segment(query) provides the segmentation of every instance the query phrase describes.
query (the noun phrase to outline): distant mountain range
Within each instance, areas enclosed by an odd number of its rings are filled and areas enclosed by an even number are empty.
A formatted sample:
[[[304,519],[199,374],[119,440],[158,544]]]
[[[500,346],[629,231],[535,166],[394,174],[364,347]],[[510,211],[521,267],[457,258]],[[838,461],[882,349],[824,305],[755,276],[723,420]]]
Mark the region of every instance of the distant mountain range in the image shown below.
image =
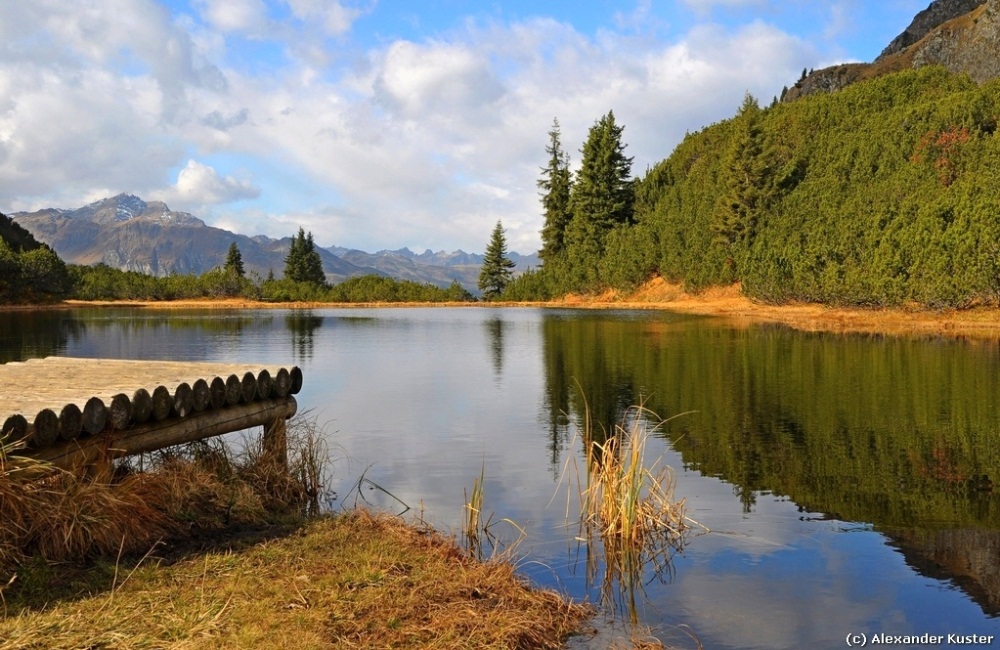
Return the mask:
[[[224,264],[229,246],[233,241],[239,246],[246,270],[265,277],[271,271],[280,278],[292,238],[273,239],[265,236],[249,237],[211,226],[189,213],[172,211],[164,202],[147,202],[131,194],[124,193],[71,210],[49,208],[33,212],[16,212],[9,216],[39,240],[49,245],[68,263],[87,265],[103,263],[116,268],[163,276],[173,273],[199,274]],[[462,251],[414,253],[407,248],[370,253],[340,247],[318,248],[329,282],[338,282],[357,275],[374,274],[446,287],[456,280],[465,288],[475,292],[483,256]],[[541,264],[536,254],[525,256],[512,252],[508,254],[519,272]]]

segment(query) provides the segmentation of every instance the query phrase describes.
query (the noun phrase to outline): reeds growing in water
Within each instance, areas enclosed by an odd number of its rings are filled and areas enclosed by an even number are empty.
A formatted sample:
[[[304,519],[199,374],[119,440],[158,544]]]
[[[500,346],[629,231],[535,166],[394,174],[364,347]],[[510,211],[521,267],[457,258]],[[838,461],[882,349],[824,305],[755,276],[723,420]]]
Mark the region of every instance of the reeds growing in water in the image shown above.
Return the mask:
[[[591,584],[600,579],[602,602],[614,612],[627,616],[632,625],[638,624],[638,597],[642,594],[647,575],[665,582],[672,574],[672,557],[684,547],[689,532],[695,528],[708,530],[686,515],[685,501],[674,496],[675,481],[672,469],[659,458],[650,461],[648,450],[650,440],[664,422],[641,405],[628,409],[621,423],[614,426],[611,431],[596,432],[587,407],[579,433],[584,446],[585,472],[576,471],[576,485],[579,496],[580,520],[580,541],[587,545],[587,574]],[[603,555],[604,576],[598,577],[600,555]],[[593,547],[599,544],[603,554],[595,553]]]

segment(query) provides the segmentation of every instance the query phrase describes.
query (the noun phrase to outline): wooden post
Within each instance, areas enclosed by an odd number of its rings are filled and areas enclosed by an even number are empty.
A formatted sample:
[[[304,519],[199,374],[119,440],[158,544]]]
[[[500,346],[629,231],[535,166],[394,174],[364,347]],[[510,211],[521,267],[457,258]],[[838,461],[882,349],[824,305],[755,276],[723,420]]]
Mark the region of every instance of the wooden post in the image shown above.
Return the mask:
[[[281,473],[286,473],[288,469],[287,448],[287,427],[285,418],[277,418],[265,426],[262,441],[262,448],[265,456],[274,464],[274,468]]]

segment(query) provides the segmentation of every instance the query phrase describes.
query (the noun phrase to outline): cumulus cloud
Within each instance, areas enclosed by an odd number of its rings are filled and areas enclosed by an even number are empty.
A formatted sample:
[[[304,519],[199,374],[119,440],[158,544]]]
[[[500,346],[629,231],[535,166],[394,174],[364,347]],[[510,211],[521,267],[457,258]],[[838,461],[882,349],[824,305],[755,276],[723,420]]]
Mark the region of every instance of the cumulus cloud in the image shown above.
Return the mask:
[[[249,181],[237,179],[231,176],[222,176],[214,168],[191,159],[179,173],[176,184],[168,190],[151,193],[152,198],[164,201],[175,208],[189,209],[193,206],[209,206],[256,198],[260,195],[260,190]]]
[[[106,8],[39,0],[33,3],[0,3],[0,189],[0,210],[37,203],[73,208],[72,200],[106,187],[164,199],[183,210],[246,201],[246,234],[294,219],[312,228],[321,242],[371,249],[399,247],[482,250],[497,219],[503,219],[511,249],[527,252],[538,248],[541,217],[536,185],[553,116],[562,122],[564,148],[579,165],[578,150],[595,120],[613,108],[638,173],[668,155],[685,132],[732,115],[748,89],[765,102],[816,56],[809,45],[762,21],[731,28],[708,24],[664,40],[633,31],[587,34],[551,18],[533,18],[509,23],[469,21],[430,40],[391,40],[330,59],[332,48],[311,31],[319,24],[325,34],[346,37],[362,9],[316,0],[288,0],[282,26],[273,30],[276,13],[257,0],[236,3],[198,0],[198,17],[173,16],[152,0],[124,0]],[[270,60],[265,68],[227,65],[230,39],[250,36],[268,20],[268,37],[294,53],[297,39],[324,49],[326,56]],[[249,180],[222,175],[204,162],[219,153],[274,171]],[[650,8],[642,3],[624,24],[634,25]],[[226,223],[238,223],[239,212],[229,209]],[[175,184],[167,179],[180,167]]]
[[[286,0],[294,16],[301,21],[314,21],[321,25],[326,33],[330,35],[342,35],[350,30],[355,20],[366,13],[367,9],[346,7],[341,2],[328,0]]]
[[[267,9],[262,0],[195,0],[194,5],[200,13],[203,20],[223,32],[241,32],[256,34],[263,32],[267,22]]]

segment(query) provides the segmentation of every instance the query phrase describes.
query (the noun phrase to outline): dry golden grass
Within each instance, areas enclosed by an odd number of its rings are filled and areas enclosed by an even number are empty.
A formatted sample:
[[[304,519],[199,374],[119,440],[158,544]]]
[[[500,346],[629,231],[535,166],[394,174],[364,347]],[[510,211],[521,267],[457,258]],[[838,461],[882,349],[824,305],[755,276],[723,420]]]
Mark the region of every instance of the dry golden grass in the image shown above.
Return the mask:
[[[478,562],[449,539],[391,517],[374,516],[363,511],[303,520],[293,533],[252,543],[226,534],[239,524],[261,524],[272,512],[306,504],[322,489],[322,449],[311,428],[292,427],[288,472],[282,473],[259,445],[249,444],[238,462],[219,444],[195,444],[180,452],[142,461],[153,466],[143,473],[127,467],[100,480],[79,477],[9,455],[10,447],[0,449],[0,623],[0,650],[100,648],[105,649],[160,648],[556,648],[594,612],[588,607],[568,602],[555,593],[531,588],[515,575],[511,562]],[[158,543],[166,538],[189,545],[173,562],[156,557],[168,549]]]
[[[870,309],[832,306],[812,303],[796,303],[774,304],[757,302],[743,295],[739,284],[723,287],[713,287],[694,294],[686,292],[680,284],[670,282],[656,277],[629,295],[607,292],[599,296],[571,296],[551,304],[563,306],[599,309],[661,309],[685,313],[722,317],[738,325],[750,325],[756,323],[781,323],[797,330],[899,335],[963,337],[975,339],[1000,340],[1000,309],[993,307],[981,307],[959,310],[933,310],[914,305],[896,308]]]
[[[224,550],[186,559],[171,566],[145,565],[130,569],[114,588],[75,601],[61,602],[42,611],[25,611],[0,621],[0,650],[39,648],[273,648],[557,648],[592,612],[588,607],[571,604],[555,593],[528,588],[515,574],[511,564],[474,562],[449,539],[409,526],[397,518],[358,512],[318,519],[290,537],[268,541],[237,553]]]
[[[810,303],[769,304],[754,301],[742,295],[739,284],[723,287],[713,287],[694,294],[686,292],[682,285],[659,278],[654,278],[630,294],[607,290],[599,295],[570,295],[549,302],[425,303],[358,304],[264,303],[239,299],[149,302],[97,302],[71,301],[49,306],[22,306],[21,309],[41,309],[99,305],[140,307],[162,309],[187,308],[210,309],[253,309],[303,307],[431,307],[480,306],[493,308],[499,306],[536,307],[541,306],[604,309],[612,308],[655,309],[724,317],[738,324],[750,324],[758,322],[780,323],[805,331],[851,332],[898,335],[942,336],[1000,340],[1000,307],[981,307],[959,310],[935,310],[914,305],[895,308],[873,309],[841,307]],[[0,310],[15,308],[1,305]]]

